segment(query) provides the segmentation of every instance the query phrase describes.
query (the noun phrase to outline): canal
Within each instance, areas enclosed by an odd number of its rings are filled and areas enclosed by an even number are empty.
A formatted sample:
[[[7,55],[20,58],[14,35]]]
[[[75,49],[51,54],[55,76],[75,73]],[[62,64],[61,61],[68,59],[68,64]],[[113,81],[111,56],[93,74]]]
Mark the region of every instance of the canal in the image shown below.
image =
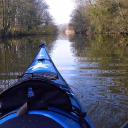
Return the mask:
[[[51,57],[57,68],[65,79],[69,84],[79,99],[85,110],[91,119],[94,124],[96,128],[118,128],[125,123],[128,119],[128,37],[112,37],[97,35],[99,36],[92,37],[72,36],[68,37],[65,35],[59,35],[58,37],[54,36],[43,36],[27,37],[7,39],[1,39],[0,42],[0,91],[5,89],[17,81],[17,76],[21,75],[27,68],[35,56],[39,48],[39,44],[46,43],[46,47]]]

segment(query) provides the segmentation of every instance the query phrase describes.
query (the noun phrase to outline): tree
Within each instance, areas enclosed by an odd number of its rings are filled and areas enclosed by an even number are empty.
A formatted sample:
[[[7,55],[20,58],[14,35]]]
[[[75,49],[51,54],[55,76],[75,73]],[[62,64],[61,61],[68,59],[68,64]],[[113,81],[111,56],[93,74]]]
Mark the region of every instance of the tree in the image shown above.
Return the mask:
[[[0,5],[1,9],[0,10],[0,29],[3,36],[11,35],[28,34],[35,34],[40,33],[39,31],[41,27],[46,27],[49,23],[55,27],[52,16],[49,13],[48,8],[49,8],[45,1],[43,0],[0,0]]]
[[[80,34],[83,30],[87,30],[89,27],[93,33],[128,33],[128,20],[127,22],[128,14],[127,16],[128,10],[128,1],[126,0],[95,0],[91,1],[91,0],[86,1],[84,0],[80,0],[78,3],[78,0],[75,0],[76,7],[71,16],[71,24],[74,28],[75,31],[79,31]]]

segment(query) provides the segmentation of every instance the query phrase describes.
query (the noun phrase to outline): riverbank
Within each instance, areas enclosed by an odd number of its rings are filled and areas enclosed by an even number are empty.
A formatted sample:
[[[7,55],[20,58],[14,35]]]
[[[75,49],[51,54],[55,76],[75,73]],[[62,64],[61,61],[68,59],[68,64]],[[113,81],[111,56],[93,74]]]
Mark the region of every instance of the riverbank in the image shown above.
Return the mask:
[[[74,32],[75,35],[80,35],[87,36],[92,35],[90,36],[97,35],[109,35],[107,36],[116,35],[121,35],[128,36],[128,32],[103,32],[101,33],[89,31],[87,30],[88,31],[84,31]],[[72,31],[74,31],[73,29]]]
[[[9,38],[13,37],[17,37],[30,36],[35,36],[40,35],[38,36],[43,35],[58,35],[57,29],[56,31],[43,31],[45,30],[41,31],[28,31],[24,32],[18,31],[9,31],[5,34],[2,33],[2,30],[0,30],[0,37],[3,38],[9,37]]]

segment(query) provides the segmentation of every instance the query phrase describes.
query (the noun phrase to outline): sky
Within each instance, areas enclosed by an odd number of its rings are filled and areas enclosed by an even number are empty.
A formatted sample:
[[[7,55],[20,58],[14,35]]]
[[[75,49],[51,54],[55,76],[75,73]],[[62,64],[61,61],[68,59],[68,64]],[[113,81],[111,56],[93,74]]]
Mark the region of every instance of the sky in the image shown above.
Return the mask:
[[[72,1],[73,0],[45,0],[46,2],[49,6],[49,10],[51,15],[54,17],[55,21],[56,24],[60,24],[69,23],[70,19],[70,15],[73,9],[74,5]]]

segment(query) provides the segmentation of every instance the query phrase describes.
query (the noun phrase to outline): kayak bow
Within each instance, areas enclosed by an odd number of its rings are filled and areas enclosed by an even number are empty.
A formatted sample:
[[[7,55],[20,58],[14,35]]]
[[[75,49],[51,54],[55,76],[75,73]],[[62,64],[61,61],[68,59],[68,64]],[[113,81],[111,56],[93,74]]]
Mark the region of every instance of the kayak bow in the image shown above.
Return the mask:
[[[54,128],[52,127],[59,128],[94,128],[93,124],[92,123],[86,114],[86,113],[73,92],[67,83],[60,74],[55,66],[46,50],[44,44],[40,46],[40,49],[36,56],[29,67],[28,68],[19,79],[16,84],[13,85],[6,90],[1,93],[0,96],[0,101],[1,105],[0,107],[1,113],[0,124],[0,128],[17,128],[15,127],[22,128],[41,127]]]

